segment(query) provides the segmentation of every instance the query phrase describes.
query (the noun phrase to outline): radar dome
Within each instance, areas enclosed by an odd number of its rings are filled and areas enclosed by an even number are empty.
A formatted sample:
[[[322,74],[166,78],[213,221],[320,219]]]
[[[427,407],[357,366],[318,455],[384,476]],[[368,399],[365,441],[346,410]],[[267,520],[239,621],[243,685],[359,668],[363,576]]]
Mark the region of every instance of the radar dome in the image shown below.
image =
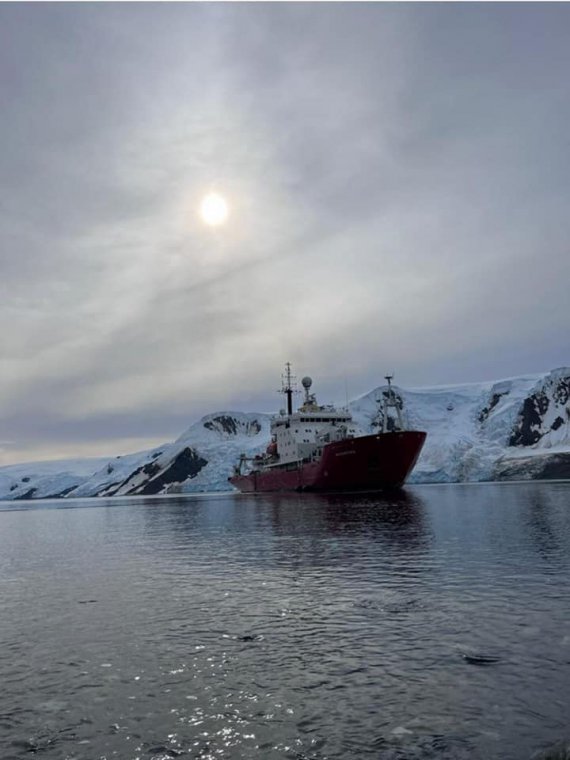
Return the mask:
[[[308,390],[311,387],[312,383],[312,378],[308,376],[306,376],[302,378],[301,382],[303,387]]]

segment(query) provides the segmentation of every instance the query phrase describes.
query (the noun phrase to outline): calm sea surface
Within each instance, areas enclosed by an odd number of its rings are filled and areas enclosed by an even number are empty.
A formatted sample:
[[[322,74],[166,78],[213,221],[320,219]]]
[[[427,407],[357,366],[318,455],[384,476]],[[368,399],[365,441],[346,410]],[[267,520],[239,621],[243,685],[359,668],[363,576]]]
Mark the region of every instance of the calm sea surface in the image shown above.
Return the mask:
[[[327,758],[490,758],[519,760],[570,736],[570,483],[410,487],[398,497],[277,495],[273,496],[206,495],[187,497],[0,503],[0,758],[163,760],[172,757],[323,760]]]

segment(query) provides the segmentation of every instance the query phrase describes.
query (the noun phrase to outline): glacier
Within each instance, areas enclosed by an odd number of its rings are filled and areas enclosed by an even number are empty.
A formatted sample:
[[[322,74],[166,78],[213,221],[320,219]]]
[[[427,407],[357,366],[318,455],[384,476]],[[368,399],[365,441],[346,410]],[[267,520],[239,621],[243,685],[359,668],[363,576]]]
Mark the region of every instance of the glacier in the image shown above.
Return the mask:
[[[562,367],[549,372],[488,382],[408,389],[392,386],[403,407],[407,427],[428,431],[427,441],[417,464],[409,479],[409,483],[436,483],[553,478],[570,478],[570,368]],[[150,450],[109,458],[75,459],[19,464],[0,467],[0,499],[7,500],[143,495],[162,493],[182,493],[230,490],[228,478],[241,453],[252,455],[263,452],[270,438],[270,414],[223,411],[207,415],[193,424],[176,440]],[[388,387],[380,385],[349,403],[349,409],[364,434],[374,432],[382,427],[381,400]]]

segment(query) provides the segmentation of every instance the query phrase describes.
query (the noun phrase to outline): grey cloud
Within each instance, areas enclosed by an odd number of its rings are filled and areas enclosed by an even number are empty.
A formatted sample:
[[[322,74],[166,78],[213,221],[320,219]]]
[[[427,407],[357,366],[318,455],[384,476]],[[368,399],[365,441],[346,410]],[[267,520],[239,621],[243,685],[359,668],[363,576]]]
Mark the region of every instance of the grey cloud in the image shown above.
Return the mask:
[[[368,391],[389,368],[407,385],[474,380],[541,370],[566,363],[566,283],[570,278],[568,203],[569,8],[556,4],[135,4],[17,4],[0,6],[0,91],[4,107],[0,133],[0,279],[3,367],[0,377],[0,432],[19,446],[18,457],[42,440],[42,456],[49,441],[101,446],[107,454],[116,440],[173,435],[199,414],[233,405],[272,409],[281,363],[288,358],[313,375],[327,401],[343,395],[345,374],[352,393]],[[228,194],[234,208],[230,224],[217,234],[200,228],[195,219],[195,203],[212,184]]]

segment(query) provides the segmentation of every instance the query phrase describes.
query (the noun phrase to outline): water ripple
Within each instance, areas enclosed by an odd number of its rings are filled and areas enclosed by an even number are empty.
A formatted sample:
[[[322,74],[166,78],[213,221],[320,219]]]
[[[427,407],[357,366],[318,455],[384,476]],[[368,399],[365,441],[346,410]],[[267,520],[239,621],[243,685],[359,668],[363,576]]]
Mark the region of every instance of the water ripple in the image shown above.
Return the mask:
[[[0,511],[0,586],[3,598],[0,625],[0,739],[6,748],[1,760],[23,760],[35,754],[47,760],[163,760],[175,758],[346,760],[359,757],[521,760],[567,739],[567,687],[570,663],[568,584],[570,577],[570,486],[527,483],[523,486],[419,487],[393,498],[277,495],[93,501],[62,510],[45,505],[20,511]]]

